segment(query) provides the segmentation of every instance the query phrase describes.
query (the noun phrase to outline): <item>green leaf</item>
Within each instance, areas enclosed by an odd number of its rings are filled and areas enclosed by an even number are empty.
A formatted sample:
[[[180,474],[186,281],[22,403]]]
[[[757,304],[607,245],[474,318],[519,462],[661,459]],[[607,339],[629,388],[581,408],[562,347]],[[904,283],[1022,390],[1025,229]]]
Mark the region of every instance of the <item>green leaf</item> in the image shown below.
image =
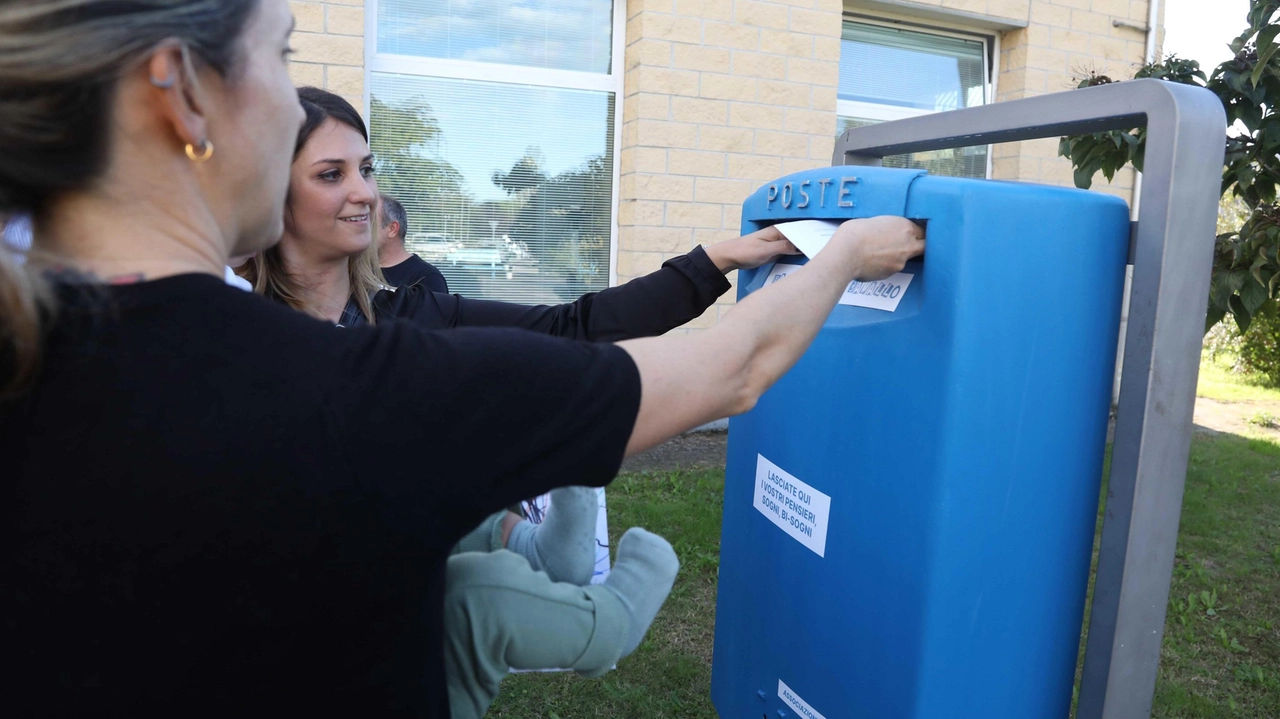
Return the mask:
[[[1260,50],[1258,59],[1250,77],[1251,83],[1256,87],[1263,74],[1268,68],[1268,64],[1270,60],[1276,53],[1280,49],[1280,45],[1271,42],[1264,50]]]
[[[1233,55],[1237,55],[1242,51],[1254,34],[1253,30],[1249,29],[1233,40],[1229,44],[1229,46],[1232,51]]]
[[[1252,276],[1249,281],[1244,285],[1239,292],[1239,297],[1242,305],[1250,315],[1255,314],[1260,307],[1269,299],[1267,289],[1263,284],[1252,281]]]
[[[1269,261],[1265,253],[1260,251],[1250,268],[1250,272],[1252,276],[1260,286],[1266,288],[1270,277],[1269,273],[1264,277],[1264,272],[1267,268]]]
[[[1226,311],[1225,307],[1219,308],[1211,306],[1206,316],[1204,331],[1206,333],[1224,319],[1226,315]]]
[[[1248,271],[1238,270],[1234,270],[1223,274],[1222,278],[1228,291],[1233,294],[1241,290],[1248,278]]]
[[[1239,185],[1243,188],[1248,188],[1253,184],[1256,174],[1255,167],[1248,165],[1239,169],[1237,176]]]
[[[1250,313],[1244,306],[1240,296],[1236,295],[1232,295],[1229,299],[1228,304],[1234,319],[1239,329],[1242,334],[1248,331],[1252,318]]]
[[[1278,35],[1280,35],[1280,25],[1268,25],[1259,32],[1254,46],[1258,48],[1260,55],[1262,49],[1267,48],[1272,46]],[[1265,64],[1260,59],[1259,64]]]
[[[1075,186],[1080,189],[1090,189],[1092,182],[1092,178],[1096,171],[1096,168],[1088,167],[1076,167],[1073,177]]]

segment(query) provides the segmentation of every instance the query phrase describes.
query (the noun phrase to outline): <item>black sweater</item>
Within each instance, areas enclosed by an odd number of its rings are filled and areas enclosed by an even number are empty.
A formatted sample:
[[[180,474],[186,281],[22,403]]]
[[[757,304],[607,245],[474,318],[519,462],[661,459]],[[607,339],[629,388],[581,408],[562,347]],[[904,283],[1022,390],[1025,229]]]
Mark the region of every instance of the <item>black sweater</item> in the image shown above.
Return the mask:
[[[581,340],[612,342],[633,338],[659,335],[698,317],[730,288],[730,283],[699,246],[689,253],[667,260],[659,270],[621,285],[586,295],[569,304],[532,306],[466,298],[461,296],[431,292],[420,285],[378,292],[373,299],[377,320],[406,319],[426,329],[441,329],[461,327],[517,327],[544,334]],[[348,307],[341,324],[348,326],[362,324],[362,318],[352,302]]]

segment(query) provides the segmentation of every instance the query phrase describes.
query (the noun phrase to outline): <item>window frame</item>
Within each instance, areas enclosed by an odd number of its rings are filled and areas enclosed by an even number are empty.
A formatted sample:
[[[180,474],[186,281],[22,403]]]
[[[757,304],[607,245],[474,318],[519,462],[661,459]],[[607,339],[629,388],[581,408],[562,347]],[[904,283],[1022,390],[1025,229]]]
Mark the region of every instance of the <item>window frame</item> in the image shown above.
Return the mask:
[[[1000,48],[1000,34],[960,26],[948,27],[900,19],[866,15],[845,10],[841,15],[841,28],[848,22],[907,30],[919,33],[981,42],[983,50],[983,105],[994,103],[998,87]],[[849,117],[880,121],[890,121],[932,114],[937,111],[901,107],[856,101],[836,99],[836,118]],[[994,146],[988,144],[986,158],[986,179],[992,178]]]
[[[377,52],[377,24],[379,0],[365,0],[363,117],[370,117],[372,76],[375,72],[506,84],[613,93],[613,163],[611,183],[609,264],[608,286],[616,286],[619,236],[618,221],[621,157],[627,10],[625,0],[612,0],[611,60],[608,74],[439,58],[430,58]],[[517,78],[512,77],[512,70],[519,74]]]

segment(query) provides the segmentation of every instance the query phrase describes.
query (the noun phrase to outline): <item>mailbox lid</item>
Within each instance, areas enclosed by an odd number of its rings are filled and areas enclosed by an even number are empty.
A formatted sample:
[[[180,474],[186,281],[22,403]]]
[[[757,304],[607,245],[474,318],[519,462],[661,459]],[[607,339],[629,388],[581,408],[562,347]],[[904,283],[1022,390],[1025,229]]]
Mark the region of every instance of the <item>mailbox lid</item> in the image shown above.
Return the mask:
[[[759,227],[783,221],[806,219],[849,219],[890,215],[905,216],[912,184],[927,173],[923,170],[856,166],[838,166],[805,171],[785,176],[762,186],[744,202],[742,219]]]

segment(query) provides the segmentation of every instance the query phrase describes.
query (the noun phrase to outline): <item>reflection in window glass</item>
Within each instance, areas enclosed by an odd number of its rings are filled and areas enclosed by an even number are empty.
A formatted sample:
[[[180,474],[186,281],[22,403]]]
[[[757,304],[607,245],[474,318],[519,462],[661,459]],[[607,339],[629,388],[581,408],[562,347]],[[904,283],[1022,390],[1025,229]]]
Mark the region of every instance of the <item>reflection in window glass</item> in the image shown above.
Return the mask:
[[[887,120],[981,105],[985,103],[987,77],[983,41],[855,22],[844,21],[838,94],[838,136],[847,130]],[[920,168],[938,175],[982,178],[986,176],[988,148],[986,145],[887,157],[883,164],[887,167]]]
[[[379,73],[371,74],[370,130],[380,189],[402,201],[408,214],[407,249],[442,269],[453,292],[468,296],[533,304],[565,302],[608,286],[612,208],[614,99],[611,93]]]
[[[986,178],[988,145],[975,146],[903,155],[886,156],[883,160],[883,167],[926,169],[932,175],[978,178]],[[849,129],[873,124],[879,121],[839,116],[837,138]]]
[[[476,0],[469,2],[450,0],[380,0],[378,7],[376,47],[379,53],[395,54],[608,74],[611,60],[612,0]]]
[[[845,21],[841,46],[839,99],[932,111],[946,111],[983,104],[985,88],[983,46],[982,41],[956,38]]]

